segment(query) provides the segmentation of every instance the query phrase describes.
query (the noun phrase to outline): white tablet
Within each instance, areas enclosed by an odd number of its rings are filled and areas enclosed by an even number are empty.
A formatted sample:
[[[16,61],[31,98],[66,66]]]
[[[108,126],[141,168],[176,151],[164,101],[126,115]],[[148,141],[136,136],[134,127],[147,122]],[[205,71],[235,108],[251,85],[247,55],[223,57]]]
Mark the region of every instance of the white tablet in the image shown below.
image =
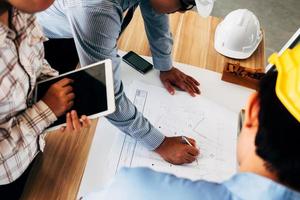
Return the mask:
[[[69,78],[74,81],[71,85],[75,94],[74,104],[71,110],[76,110],[79,117],[84,114],[88,116],[91,119],[98,117],[107,115],[113,113],[115,110],[115,104],[114,89],[113,78],[112,65],[111,60],[107,59],[108,60],[101,61],[75,70],[55,77],[38,82],[36,87],[35,94],[35,102],[39,101],[45,94],[50,86],[54,83],[64,78]],[[66,115],[58,117],[58,118],[47,130],[53,130],[65,124],[66,120]]]

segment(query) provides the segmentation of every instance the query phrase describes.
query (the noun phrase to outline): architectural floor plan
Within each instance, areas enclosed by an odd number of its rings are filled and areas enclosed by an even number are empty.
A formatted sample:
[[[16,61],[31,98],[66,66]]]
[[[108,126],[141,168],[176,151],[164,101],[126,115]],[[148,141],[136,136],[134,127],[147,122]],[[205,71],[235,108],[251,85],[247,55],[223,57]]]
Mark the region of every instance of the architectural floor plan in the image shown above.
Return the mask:
[[[200,154],[197,162],[180,166],[171,164],[165,161],[157,154],[144,148],[139,142],[124,134],[117,134],[119,135],[114,144],[111,153],[111,167],[112,173],[116,173],[121,167],[149,167],[158,171],[172,173],[178,176],[193,179],[193,180],[200,179],[215,181],[219,182],[231,176],[236,170],[236,150],[237,128],[237,114],[201,96],[193,97],[183,92],[177,92],[173,96],[167,93],[164,88],[149,85],[142,82],[134,82],[130,87],[128,96],[134,103],[139,111],[143,113],[152,124],[166,136],[186,136],[195,139],[200,150]]]

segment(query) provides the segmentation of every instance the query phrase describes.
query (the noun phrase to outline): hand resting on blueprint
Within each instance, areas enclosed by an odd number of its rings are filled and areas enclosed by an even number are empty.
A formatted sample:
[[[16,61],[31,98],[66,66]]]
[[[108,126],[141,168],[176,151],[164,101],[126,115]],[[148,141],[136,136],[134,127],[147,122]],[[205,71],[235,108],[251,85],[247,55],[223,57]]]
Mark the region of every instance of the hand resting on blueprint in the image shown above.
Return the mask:
[[[196,160],[199,153],[199,151],[196,147],[196,142],[194,139],[188,138],[187,137],[188,141],[194,146],[190,146],[190,145],[185,143],[182,139],[182,137],[166,137],[162,144],[155,150],[163,159],[173,164],[180,165],[180,164],[191,163]]]
[[[172,67],[171,70],[167,71],[161,71],[160,74],[160,78],[164,86],[167,90],[169,93],[173,95],[175,92],[174,86],[177,87],[182,90],[188,92],[192,97],[196,96],[196,94],[200,94],[200,91],[198,87],[199,87],[200,83],[192,77],[185,74],[178,69],[174,67]]]

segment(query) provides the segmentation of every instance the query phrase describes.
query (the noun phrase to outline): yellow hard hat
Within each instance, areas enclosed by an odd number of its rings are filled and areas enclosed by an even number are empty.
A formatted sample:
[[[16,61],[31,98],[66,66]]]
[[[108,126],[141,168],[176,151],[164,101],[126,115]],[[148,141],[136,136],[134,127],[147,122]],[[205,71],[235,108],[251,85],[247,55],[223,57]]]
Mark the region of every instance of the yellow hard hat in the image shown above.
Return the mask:
[[[300,122],[300,44],[293,48],[294,49],[289,49],[285,50],[283,54],[279,56],[276,52],[269,57],[269,63],[276,65],[277,70],[278,74],[276,85],[276,94],[280,101],[295,118]]]

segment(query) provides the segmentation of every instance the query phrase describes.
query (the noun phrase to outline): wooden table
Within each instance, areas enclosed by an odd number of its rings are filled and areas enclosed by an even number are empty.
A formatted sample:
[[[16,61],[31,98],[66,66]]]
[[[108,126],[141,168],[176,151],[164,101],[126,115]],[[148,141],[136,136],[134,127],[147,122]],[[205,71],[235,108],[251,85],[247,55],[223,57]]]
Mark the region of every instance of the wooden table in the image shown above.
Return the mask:
[[[80,134],[71,134],[67,133],[63,134],[59,131],[49,132],[46,137],[46,145],[43,154],[38,157],[32,169],[23,194],[21,199],[34,200],[70,200],[76,199],[77,193],[86,164],[91,143],[94,135],[98,119],[92,121],[92,125],[88,129],[84,129]]]
[[[179,62],[184,63],[218,72],[222,72],[223,68],[227,62],[234,63],[238,63],[243,66],[246,67],[263,70],[265,65],[265,61],[264,38],[258,48],[252,56],[245,60],[236,60],[225,57],[214,50],[214,35],[217,25],[223,20],[215,17],[202,18],[195,12],[187,12],[185,13],[178,13],[170,15],[170,28],[173,35],[174,44],[173,45],[173,60]],[[119,41],[119,48],[125,51],[134,51],[139,54],[147,56],[151,56],[147,38],[144,29],[143,19],[141,21],[141,14],[138,9],[132,21],[124,32]]]
[[[22,198],[24,200],[39,200],[43,199],[52,200],[75,200],[87,160],[89,150],[95,131],[97,120],[94,120],[91,127],[78,135],[63,134],[56,132],[48,134],[46,140],[47,144],[43,155],[39,157],[32,170],[24,191]],[[227,58],[219,54],[215,51],[213,45],[215,28],[221,20],[214,17],[210,17],[206,19],[200,18],[195,12],[182,13],[171,14],[170,18],[171,30],[173,34],[174,42],[173,57],[174,61],[185,63],[200,67],[204,67],[214,71],[221,72],[226,62],[239,63],[244,66],[259,69],[263,69],[264,63],[264,42],[261,43],[258,49],[251,58],[244,60],[235,60]],[[140,11],[137,10],[131,23],[123,34],[119,41],[119,48],[125,51],[132,50],[142,55],[150,55],[148,44],[144,29]]]

